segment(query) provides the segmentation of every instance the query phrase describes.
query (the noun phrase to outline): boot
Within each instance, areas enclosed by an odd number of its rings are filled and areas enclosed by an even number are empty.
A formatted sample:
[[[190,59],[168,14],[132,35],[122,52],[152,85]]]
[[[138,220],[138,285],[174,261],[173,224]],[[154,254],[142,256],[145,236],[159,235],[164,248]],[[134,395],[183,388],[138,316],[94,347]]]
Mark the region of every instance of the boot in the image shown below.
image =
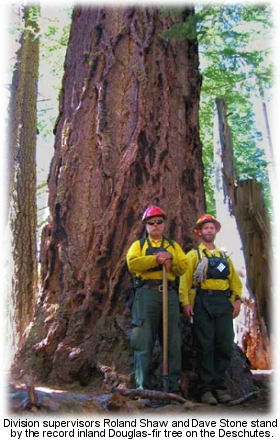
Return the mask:
[[[218,402],[211,392],[212,391],[208,391],[204,393],[203,393],[201,397],[201,403],[212,405],[217,405]]]
[[[219,403],[227,403],[232,400],[231,396],[228,394],[227,394],[226,390],[220,389],[216,389],[214,393],[216,398]]]

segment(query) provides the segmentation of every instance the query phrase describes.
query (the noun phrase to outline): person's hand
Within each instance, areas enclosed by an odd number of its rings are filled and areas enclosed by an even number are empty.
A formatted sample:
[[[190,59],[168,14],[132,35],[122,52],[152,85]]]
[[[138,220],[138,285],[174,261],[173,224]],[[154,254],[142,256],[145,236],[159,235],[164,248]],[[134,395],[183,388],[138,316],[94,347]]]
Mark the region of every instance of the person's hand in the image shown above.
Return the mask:
[[[186,316],[189,321],[191,321],[194,315],[193,308],[191,305],[187,305],[183,306],[183,312],[185,316]]]
[[[165,265],[167,271],[168,273],[171,269],[173,255],[171,253],[162,251],[158,253],[157,252],[156,258],[156,262],[159,264]]]
[[[161,264],[166,261],[164,260],[172,259],[173,257],[173,255],[169,252],[165,251],[161,251],[157,253],[156,256],[157,263]]]
[[[239,315],[241,307],[241,300],[237,299],[239,300],[236,300],[233,304],[233,319],[235,318]]]
[[[167,272],[170,272],[172,267],[172,259],[166,259],[163,264],[164,264]]]

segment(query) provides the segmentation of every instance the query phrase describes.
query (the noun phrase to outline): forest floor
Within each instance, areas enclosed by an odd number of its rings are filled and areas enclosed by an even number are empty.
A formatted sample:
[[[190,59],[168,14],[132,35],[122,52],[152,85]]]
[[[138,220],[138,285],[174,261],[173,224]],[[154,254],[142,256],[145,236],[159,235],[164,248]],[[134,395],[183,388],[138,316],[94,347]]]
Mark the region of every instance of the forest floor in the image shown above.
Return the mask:
[[[218,417],[224,415],[231,416],[242,413],[242,415],[247,414],[250,416],[267,415],[272,413],[274,409],[272,399],[272,379],[270,375],[264,374],[256,374],[256,380],[260,386],[256,394],[241,402],[233,405],[231,404],[221,404],[214,406],[207,405],[196,402],[192,402],[193,406],[184,408],[184,405],[175,404],[156,409],[159,413],[167,413],[176,415],[187,411],[196,414],[207,414]]]
[[[184,403],[178,402],[171,399],[167,401],[163,399],[132,398],[127,396],[120,395],[119,392],[102,394],[102,386],[99,382],[91,383],[88,387],[83,387],[73,384],[63,388],[57,387],[51,388],[46,384],[36,384],[34,389],[28,390],[27,384],[13,383],[9,383],[8,400],[8,405],[11,413],[24,413],[26,416],[28,412],[48,415],[57,414],[78,415],[79,413],[84,416],[94,413],[108,415],[108,412],[120,414],[165,414],[171,417],[184,413],[199,414],[208,414],[220,416],[223,414],[229,416],[236,414],[248,414],[248,416],[263,416],[268,415],[274,412],[273,403],[273,391],[275,387],[275,372],[265,372],[253,371],[257,391],[253,394],[239,403],[213,406],[202,404],[198,402],[188,400]]]

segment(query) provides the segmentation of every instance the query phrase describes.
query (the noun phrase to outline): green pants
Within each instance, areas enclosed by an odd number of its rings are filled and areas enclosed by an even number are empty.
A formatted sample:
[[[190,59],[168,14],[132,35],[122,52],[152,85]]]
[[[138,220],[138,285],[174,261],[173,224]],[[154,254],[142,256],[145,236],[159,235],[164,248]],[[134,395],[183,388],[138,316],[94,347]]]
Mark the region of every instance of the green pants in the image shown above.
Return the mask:
[[[232,311],[233,311],[232,305],[227,297],[211,297],[204,293],[196,296],[194,311],[194,335],[196,343],[199,381],[198,388],[199,394],[216,389],[225,389],[226,385],[225,381],[226,375],[226,371],[229,366],[234,338]]]
[[[142,288],[137,290],[132,309],[132,322],[133,328],[131,336],[131,346],[134,350],[135,374],[136,388],[151,389],[150,374],[150,368],[151,358],[157,335],[162,335],[162,292],[150,289]],[[179,301],[177,292],[171,288],[168,292],[168,368],[169,390],[174,392],[179,390],[178,382],[180,377],[181,363],[181,347],[179,323],[180,314],[179,309]]]

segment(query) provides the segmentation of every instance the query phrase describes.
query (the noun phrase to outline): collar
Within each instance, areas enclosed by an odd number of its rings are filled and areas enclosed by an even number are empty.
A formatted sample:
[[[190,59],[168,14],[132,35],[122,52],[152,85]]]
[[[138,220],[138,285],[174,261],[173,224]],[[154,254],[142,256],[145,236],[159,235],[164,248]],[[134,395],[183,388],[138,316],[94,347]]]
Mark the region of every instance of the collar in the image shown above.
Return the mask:
[[[157,240],[152,239],[150,236],[148,237],[150,242],[153,247],[157,247],[161,245],[163,245],[164,241],[164,237],[163,236]],[[154,245],[156,246],[153,246]]]
[[[220,251],[218,249],[215,245],[215,248],[213,250],[209,250],[204,244],[200,243],[199,245],[199,249],[200,247],[201,251],[204,251],[205,250],[208,255],[209,253],[209,257],[211,255],[215,255],[215,254]]]

